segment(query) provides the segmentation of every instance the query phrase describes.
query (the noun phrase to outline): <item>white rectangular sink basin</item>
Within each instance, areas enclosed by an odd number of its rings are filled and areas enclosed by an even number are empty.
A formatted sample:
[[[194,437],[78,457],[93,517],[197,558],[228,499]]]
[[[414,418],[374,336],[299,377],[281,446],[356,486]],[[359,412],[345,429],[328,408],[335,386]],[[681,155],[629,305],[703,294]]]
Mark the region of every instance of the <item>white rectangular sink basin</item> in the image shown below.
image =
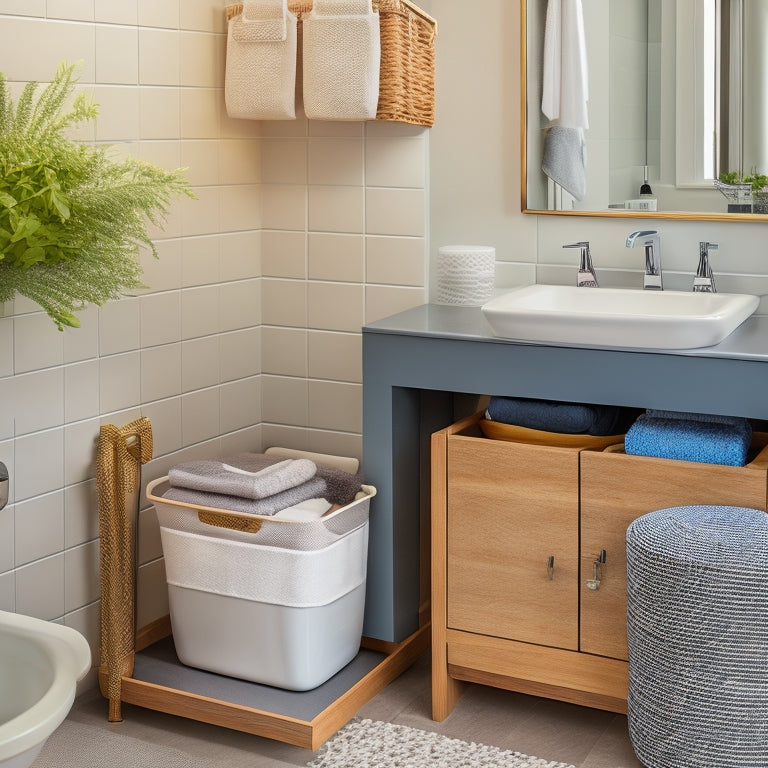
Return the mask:
[[[514,290],[494,298],[481,307],[496,336],[526,341],[636,348],[673,349],[689,349],[709,346],[719,343],[756,310],[759,300],[757,296],[737,294],[598,288],[537,284]]]

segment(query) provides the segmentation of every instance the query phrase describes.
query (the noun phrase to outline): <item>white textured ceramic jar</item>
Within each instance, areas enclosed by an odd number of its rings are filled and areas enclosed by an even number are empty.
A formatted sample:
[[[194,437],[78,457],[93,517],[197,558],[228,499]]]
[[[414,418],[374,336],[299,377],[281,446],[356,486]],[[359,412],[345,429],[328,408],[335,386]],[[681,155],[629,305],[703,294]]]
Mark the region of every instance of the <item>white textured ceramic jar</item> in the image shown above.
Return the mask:
[[[480,306],[490,299],[493,293],[495,269],[495,248],[488,246],[464,245],[454,245],[439,247],[436,266],[436,288],[432,303],[452,305]]]

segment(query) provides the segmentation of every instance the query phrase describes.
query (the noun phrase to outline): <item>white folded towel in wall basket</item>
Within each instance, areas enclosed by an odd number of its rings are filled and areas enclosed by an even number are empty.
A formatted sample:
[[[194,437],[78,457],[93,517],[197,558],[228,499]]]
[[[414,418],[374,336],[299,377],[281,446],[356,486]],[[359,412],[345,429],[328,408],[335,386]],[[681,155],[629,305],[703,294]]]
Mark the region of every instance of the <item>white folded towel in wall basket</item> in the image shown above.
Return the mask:
[[[306,116],[311,119],[332,120],[360,120],[375,119],[378,105],[381,52],[379,16],[373,9],[371,0],[314,0],[312,11],[303,18],[303,97]]]
[[[230,19],[228,28],[225,87],[225,102],[229,117],[263,120],[278,119],[295,119],[296,64],[297,56],[297,16],[288,9],[287,0],[245,0],[241,14]]]

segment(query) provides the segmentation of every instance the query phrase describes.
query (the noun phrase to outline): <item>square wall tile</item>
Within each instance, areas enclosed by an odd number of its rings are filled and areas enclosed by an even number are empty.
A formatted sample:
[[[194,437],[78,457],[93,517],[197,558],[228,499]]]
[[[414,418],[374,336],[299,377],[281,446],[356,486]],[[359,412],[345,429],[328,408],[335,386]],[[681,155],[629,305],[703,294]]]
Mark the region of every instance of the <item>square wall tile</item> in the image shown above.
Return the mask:
[[[305,282],[301,281],[262,279],[262,323],[266,325],[305,327],[307,322],[307,287]]]
[[[61,551],[64,546],[64,496],[63,489],[55,492],[33,498],[15,505],[15,559],[17,567]]]
[[[228,185],[220,187],[220,222],[219,227],[221,231],[230,232],[246,230],[258,230],[261,226],[261,206],[262,188],[257,184]]]
[[[307,184],[307,143],[304,138],[292,139],[273,139],[267,138],[260,141],[261,165],[261,177],[264,184]]]
[[[93,0],[47,0],[46,16],[50,19],[62,19],[78,21],[94,21],[94,7]]]
[[[70,365],[64,367],[64,420],[68,423],[94,417],[99,414],[99,365],[97,359]]]
[[[0,316],[0,377],[9,376],[13,375],[14,371],[14,353],[13,349],[14,339],[14,317],[11,316],[5,317]],[[0,312],[2,312],[2,305],[0,305]]]
[[[230,331],[259,325],[261,321],[261,279],[253,279],[223,283],[220,287],[220,315],[221,331]]]
[[[182,403],[182,442],[185,447],[217,437],[220,433],[220,392],[218,386],[183,395],[181,399]]]
[[[15,435],[20,435],[60,426],[64,423],[64,375],[62,366],[13,377],[15,395],[11,401],[15,415]]]
[[[138,31],[139,60],[138,73],[139,81],[142,85],[165,86],[180,86],[180,42],[178,32],[164,29],[143,28]]]
[[[352,185],[360,186],[364,183],[363,166],[363,139],[309,138],[308,143],[308,180],[310,184],[329,185]]]
[[[84,482],[72,485],[64,489],[64,547],[68,548],[99,538],[99,522],[95,479]]]
[[[365,198],[363,188],[355,187],[310,186],[308,190],[308,225],[310,230],[320,232],[362,233],[364,225],[364,214]]]
[[[366,223],[366,233],[373,234],[396,235],[418,237],[424,237],[426,216],[425,195],[424,190],[368,188],[365,195]]]
[[[99,546],[98,541],[93,541],[68,550],[64,553],[65,565],[65,612],[72,612],[100,599],[100,579]]]
[[[236,232],[226,233],[220,236],[220,272],[222,282],[258,278],[261,274],[261,233],[256,231]]]
[[[15,417],[14,408],[4,404],[4,407],[0,407],[0,441],[13,438],[15,431]],[[14,377],[9,376],[0,379],[0,402],[6,404],[15,402],[16,394],[16,386]]]
[[[219,168],[220,180],[222,184],[248,184],[259,183],[261,179],[262,145],[260,141],[252,139],[232,139],[224,138],[218,142],[219,152]]]
[[[124,298],[119,300],[107,302],[99,311],[99,355],[104,356],[138,349],[140,345],[140,300],[136,298]]]
[[[182,392],[187,392],[217,385],[220,379],[220,365],[219,336],[208,336],[183,342],[181,348]]]
[[[308,287],[307,312],[308,327],[314,329],[359,332],[363,324],[363,300],[364,294],[362,285],[327,283],[310,283]]]
[[[182,435],[181,424],[182,418],[181,397],[175,397],[142,404],[142,414],[151,420],[153,432],[153,451],[155,458],[175,453],[182,448]]]
[[[220,94],[219,89],[211,88],[182,88],[180,106],[181,114],[181,138],[219,138]]]
[[[289,230],[304,230],[306,226],[307,194],[306,187],[301,185],[263,184],[261,188],[261,226],[266,229]]]
[[[307,373],[307,333],[305,329],[280,328],[276,327],[263,327],[262,332],[262,368],[264,373],[287,376],[306,377]]]
[[[166,87],[143,87],[140,91],[140,136],[141,140],[162,139],[179,139],[181,135],[181,94],[178,88]]]
[[[217,235],[204,235],[206,236],[186,237],[179,243],[182,258],[181,269],[183,287],[190,287],[216,283],[220,280],[219,268],[221,238]]]
[[[96,22],[115,24],[137,25],[137,10],[135,0],[131,0],[128,2],[123,2],[119,0],[95,0],[94,7],[94,16]]]
[[[194,186],[214,185],[219,183],[219,142],[213,139],[185,140],[180,143],[180,165],[187,169],[185,175],[189,183]]]
[[[191,29],[212,32],[224,32],[226,28],[225,15],[220,5],[209,0],[183,0],[180,7],[180,25],[182,29]]]
[[[62,553],[31,563],[16,570],[16,612],[26,615],[50,621],[62,617],[65,611],[64,589],[65,573],[64,554]]]
[[[100,362],[100,402],[102,415],[138,406],[141,402],[140,391],[140,355],[138,351],[102,358]]]
[[[221,381],[225,382],[260,374],[262,367],[261,363],[262,359],[261,347],[262,329],[258,327],[224,333],[219,336],[220,346],[220,373]]]
[[[44,17],[46,13],[46,0],[0,0],[0,13],[14,15],[20,15],[34,17]]]
[[[140,565],[150,562],[163,556],[160,529],[155,506],[140,510],[138,524],[138,549],[137,558]]]
[[[310,427],[360,433],[362,428],[362,385],[324,381],[309,381],[309,419],[308,423]]]
[[[36,312],[32,314],[16,316],[13,323],[13,345],[5,349],[13,349],[13,367],[16,374],[62,364],[64,356],[64,337],[46,313]],[[8,328],[6,328],[5,334],[7,338]]]
[[[185,197],[179,199],[176,204],[181,221],[181,234],[185,236],[193,236],[219,233],[221,226],[221,188],[212,186],[194,188],[196,199]]]
[[[308,337],[308,376],[312,379],[325,379],[358,383],[362,383],[362,336],[358,333],[345,333],[314,331],[310,331]]]
[[[64,345],[64,364],[87,360],[98,356],[100,308],[92,305],[78,313],[80,328],[65,328],[62,334]]]
[[[219,332],[219,312],[220,294],[218,285],[189,288],[182,291],[181,313],[182,321],[182,339],[186,339],[213,334]]]
[[[423,138],[386,138],[370,137],[366,140],[365,151],[365,184],[370,187],[392,187],[425,188],[427,172],[426,143]]]
[[[362,461],[362,435],[355,433],[344,433],[332,430],[325,431],[316,429],[308,430],[304,448],[311,451],[330,453],[335,455],[352,457]]]
[[[140,336],[142,348],[172,343],[181,340],[181,291],[170,291],[168,292],[145,295],[140,298]]]
[[[421,288],[391,287],[367,285],[365,293],[365,320],[366,324],[398,312],[418,306],[425,303],[425,291]]]
[[[161,27],[173,29],[178,29],[180,20],[179,8],[180,4],[179,0],[138,0],[138,22],[140,26],[147,27]]]
[[[15,535],[14,531],[15,515],[15,505],[11,503],[6,505],[0,512],[0,574],[9,571],[15,567]],[[0,605],[0,610],[4,610],[1,604]]]
[[[63,427],[20,437],[15,440],[14,483],[14,498],[17,503],[29,498],[58,490],[64,486],[64,432]]]
[[[11,571],[4,574],[0,574],[0,610],[16,612],[16,601],[15,597],[16,581],[16,571]]]
[[[307,270],[306,261],[307,237],[304,232],[270,231],[266,230],[261,232],[261,250],[262,274],[266,277],[294,278],[301,279],[306,278]]]
[[[413,286],[423,287],[426,283],[427,269],[427,259],[425,243],[422,238],[372,237],[366,237],[366,280],[370,283]]]
[[[261,419],[261,377],[254,377],[247,379],[242,379],[221,386],[221,422],[220,429],[222,434],[233,432],[258,424]]]
[[[311,280],[328,280],[350,282],[364,282],[364,239],[362,235],[351,235],[310,233],[308,237],[308,275]]]
[[[219,50],[217,37],[206,32],[190,31],[182,31],[176,34],[179,48],[181,86],[214,88],[221,85],[219,77]],[[184,4],[190,0],[184,0]],[[216,10],[223,14],[218,8]]]
[[[99,85],[94,88],[94,99],[99,105],[99,112],[95,122],[96,140],[101,141],[120,142],[138,140],[140,136],[140,96],[138,87],[111,85]]]
[[[263,375],[262,380],[262,421],[267,422],[272,422],[285,425],[302,426],[307,424],[308,412],[308,380],[301,378],[294,378]]]
[[[178,395],[181,391],[182,347],[181,342],[142,349],[140,353],[141,375],[141,403],[147,403]]]
[[[109,25],[99,25],[95,27],[96,63],[96,82],[100,84],[113,84],[136,85],[139,81],[139,36],[136,29]]]
[[[149,249],[144,249],[141,254],[141,263],[143,270],[142,282],[148,286],[148,292],[173,290],[182,287],[182,248],[186,241],[172,240],[160,240],[155,243],[158,257],[154,257]]]
[[[98,418],[79,422],[65,426],[64,431],[65,458],[64,465],[64,484],[67,485],[84,482],[94,477],[96,453],[101,423]]]

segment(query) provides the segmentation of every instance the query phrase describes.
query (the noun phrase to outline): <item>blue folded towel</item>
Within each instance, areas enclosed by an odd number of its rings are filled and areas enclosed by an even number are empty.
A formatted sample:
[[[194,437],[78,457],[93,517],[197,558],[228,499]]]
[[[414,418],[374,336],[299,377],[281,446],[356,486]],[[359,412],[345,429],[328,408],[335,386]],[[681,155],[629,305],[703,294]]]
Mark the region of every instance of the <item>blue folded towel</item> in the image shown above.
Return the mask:
[[[752,435],[752,427],[747,419],[728,417],[727,421],[718,416],[712,422],[693,418],[654,417],[642,414],[635,422],[625,435],[625,450],[627,454],[733,466],[745,466]],[[686,414],[672,414],[682,417]]]
[[[597,436],[623,434],[640,411],[618,406],[572,403],[533,399],[492,396],[486,410],[487,418],[494,421],[528,428],[564,434],[586,434]]]

